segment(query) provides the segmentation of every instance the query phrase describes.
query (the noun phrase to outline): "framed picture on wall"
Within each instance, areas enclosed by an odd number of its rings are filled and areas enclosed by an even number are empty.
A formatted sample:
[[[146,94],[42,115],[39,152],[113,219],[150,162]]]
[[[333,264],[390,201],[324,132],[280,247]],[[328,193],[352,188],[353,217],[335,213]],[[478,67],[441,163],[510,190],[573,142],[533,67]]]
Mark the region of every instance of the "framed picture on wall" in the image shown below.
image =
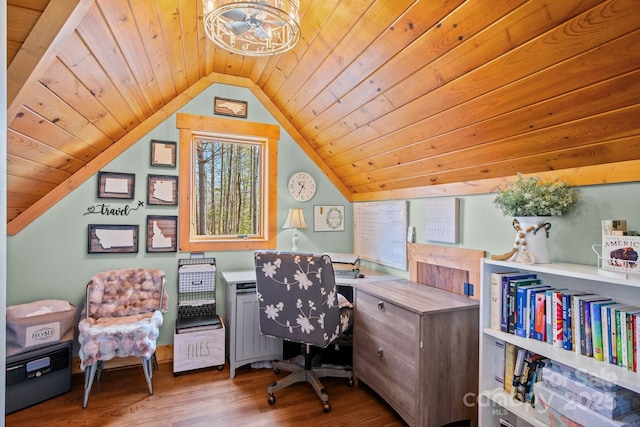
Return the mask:
[[[134,199],[135,185],[135,174],[125,173],[108,172],[100,171],[98,174],[98,192],[97,197],[100,198],[127,199]]]
[[[90,224],[88,227],[88,253],[92,254],[97,253],[138,253],[138,233],[139,229],[138,225],[106,225]]]
[[[178,202],[178,176],[162,175],[153,175],[148,175],[147,200],[148,205],[166,205],[177,206]]]
[[[243,101],[230,99],[215,97],[214,100],[214,114],[222,115],[240,118],[247,118],[247,114],[248,106],[246,101]]]
[[[314,206],[314,231],[344,231],[344,206]]]
[[[173,141],[151,140],[151,166],[168,167],[176,167],[176,153],[177,143]]]
[[[149,215],[147,218],[147,252],[177,252],[177,216],[171,216]]]

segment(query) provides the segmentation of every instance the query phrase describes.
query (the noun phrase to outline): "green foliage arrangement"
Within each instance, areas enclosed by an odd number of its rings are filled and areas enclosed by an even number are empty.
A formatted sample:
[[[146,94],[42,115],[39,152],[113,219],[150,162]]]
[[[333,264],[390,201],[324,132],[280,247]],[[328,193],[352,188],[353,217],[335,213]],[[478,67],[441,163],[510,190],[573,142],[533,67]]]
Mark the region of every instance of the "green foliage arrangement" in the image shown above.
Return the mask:
[[[579,190],[569,187],[562,181],[556,179],[546,180],[534,176],[525,178],[518,172],[518,177],[514,182],[506,184],[505,188],[500,188],[493,202],[502,211],[505,216],[515,217],[530,216],[560,216],[569,212],[579,201]]]

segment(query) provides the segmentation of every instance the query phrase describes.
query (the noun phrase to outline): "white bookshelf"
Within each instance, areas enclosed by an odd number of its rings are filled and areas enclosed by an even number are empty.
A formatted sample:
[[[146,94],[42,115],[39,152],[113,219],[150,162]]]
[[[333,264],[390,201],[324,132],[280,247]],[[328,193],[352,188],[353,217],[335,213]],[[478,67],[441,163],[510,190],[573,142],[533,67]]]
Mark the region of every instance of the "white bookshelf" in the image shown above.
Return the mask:
[[[517,427],[546,425],[535,417],[535,409],[529,405],[514,400],[495,384],[496,362],[496,340],[504,341],[529,350],[566,365],[577,368],[626,388],[640,393],[640,374],[614,365],[536,340],[520,337],[490,328],[491,292],[491,274],[495,272],[510,271],[535,272],[543,283],[558,287],[589,291],[634,305],[640,306],[640,276],[636,275],[625,276],[603,271],[594,266],[563,263],[537,264],[532,265],[507,261],[484,259],[481,270],[480,337],[480,378],[479,421],[481,426],[498,426],[500,418],[507,419]]]

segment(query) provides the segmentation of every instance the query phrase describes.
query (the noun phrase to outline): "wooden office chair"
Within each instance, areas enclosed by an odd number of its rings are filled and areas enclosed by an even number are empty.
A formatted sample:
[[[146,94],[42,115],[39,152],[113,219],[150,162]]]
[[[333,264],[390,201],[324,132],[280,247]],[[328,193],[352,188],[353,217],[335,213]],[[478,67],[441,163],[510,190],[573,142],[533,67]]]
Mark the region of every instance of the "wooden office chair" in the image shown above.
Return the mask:
[[[352,367],[328,366],[312,367],[311,354],[311,346],[326,347],[333,342],[351,326],[352,309],[348,307],[339,307],[334,275],[331,260],[327,255],[320,256],[290,252],[258,251],[255,255],[257,294],[260,309],[259,318],[260,330],[262,334],[305,344],[304,367],[292,361],[273,362],[274,371],[284,370],[292,372],[282,380],[268,384],[268,403],[275,404],[274,392],[295,383],[306,381],[314,388],[323,405],[323,412],[329,412],[331,407],[328,400],[328,394],[318,379],[322,377],[333,377],[348,378],[350,387],[354,384]]]
[[[149,390],[149,394],[153,394],[152,379],[152,365],[155,361],[156,342],[163,319],[162,313],[166,311],[168,297],[165,288],[165,273],[160,270],[137,268],[127,268],[119,270],[113,270],[95,274],[86,287],[86,305],[78,325],[80,349],[81,368],[85,373],[83,409],[86,407],[96,372],[99,380],[105,361],[118,357],[136,356],[141,358],[143,369]]]

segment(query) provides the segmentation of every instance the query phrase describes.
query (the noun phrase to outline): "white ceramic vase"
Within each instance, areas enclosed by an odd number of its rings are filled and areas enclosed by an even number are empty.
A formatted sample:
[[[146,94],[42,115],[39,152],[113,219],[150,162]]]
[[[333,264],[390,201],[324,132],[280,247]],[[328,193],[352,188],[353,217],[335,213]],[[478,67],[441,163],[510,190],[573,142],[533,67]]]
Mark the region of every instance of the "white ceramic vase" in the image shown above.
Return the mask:
[[[548,221],[548,217],[516,217],[513,221],[513,226],[516,231],[516,239],[519,243],[517,252],[511,258],[511,260],[521,262],[533,264],[545,264],[551,262],[547,243],[548,233],[551,225]]]

